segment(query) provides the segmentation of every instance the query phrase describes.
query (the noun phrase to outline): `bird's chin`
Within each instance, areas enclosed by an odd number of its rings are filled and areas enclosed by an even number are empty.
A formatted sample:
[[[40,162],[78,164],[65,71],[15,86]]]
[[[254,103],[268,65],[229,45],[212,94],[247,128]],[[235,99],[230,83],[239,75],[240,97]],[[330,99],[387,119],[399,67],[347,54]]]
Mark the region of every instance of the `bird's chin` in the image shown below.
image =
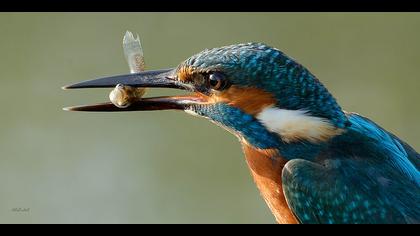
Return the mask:
[[[109,102],[95,104],[70,107],[64,108],[64,110],[71,111],[99,112],[115,112],[138,111],[143,111],[166,110],[189,110],[191,106],[199,104],[203,104],[207,103],[207,98],[199,93],[192,93],[192,94],[177,96],[169,96],[155,97],[143,98],[133,102],[127,107],[120,108]]]

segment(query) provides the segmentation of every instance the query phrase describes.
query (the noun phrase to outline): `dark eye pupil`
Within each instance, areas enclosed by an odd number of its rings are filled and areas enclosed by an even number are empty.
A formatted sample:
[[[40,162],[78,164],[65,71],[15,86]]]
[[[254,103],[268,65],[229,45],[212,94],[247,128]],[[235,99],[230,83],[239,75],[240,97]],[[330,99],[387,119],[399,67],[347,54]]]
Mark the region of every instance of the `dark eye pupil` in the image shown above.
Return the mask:
[[[210,76],[210,80],[211,81],[209,81],[211,86],[214,87],[216,87],[220,81],[213,78],[211,78],[213,76]]]
[[[210,86],[214,89],[223,89],[224,83],[225,83],[224,76],[221,74],[217,72],[213,72],[215,73],[210,74],[209,78],[209,82]]]

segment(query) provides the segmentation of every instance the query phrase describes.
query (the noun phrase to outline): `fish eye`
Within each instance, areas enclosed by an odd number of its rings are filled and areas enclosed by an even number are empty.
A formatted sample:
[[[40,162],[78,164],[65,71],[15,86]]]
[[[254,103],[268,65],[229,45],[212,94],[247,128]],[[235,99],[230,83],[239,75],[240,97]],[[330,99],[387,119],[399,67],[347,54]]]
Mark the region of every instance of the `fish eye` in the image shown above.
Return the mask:
[[[208,82],[210,87],[215,90],[222,90],[227,87],[228,82],[225,77],[225,75],[219,72],[212,72],[209,76],[208,78]]]

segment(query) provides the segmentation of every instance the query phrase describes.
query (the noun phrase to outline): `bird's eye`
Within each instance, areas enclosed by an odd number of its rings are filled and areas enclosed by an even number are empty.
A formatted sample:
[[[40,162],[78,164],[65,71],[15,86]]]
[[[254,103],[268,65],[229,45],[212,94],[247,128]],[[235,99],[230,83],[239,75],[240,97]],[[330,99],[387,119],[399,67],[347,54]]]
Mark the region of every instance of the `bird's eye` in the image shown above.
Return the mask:
[[[215,90],[223,90],[227,85],[228,84],[226,78],[225,80],[225,76],[222,73],[218,72],[214,72],[209,75],[209,79],[208,79],[210,87]]]

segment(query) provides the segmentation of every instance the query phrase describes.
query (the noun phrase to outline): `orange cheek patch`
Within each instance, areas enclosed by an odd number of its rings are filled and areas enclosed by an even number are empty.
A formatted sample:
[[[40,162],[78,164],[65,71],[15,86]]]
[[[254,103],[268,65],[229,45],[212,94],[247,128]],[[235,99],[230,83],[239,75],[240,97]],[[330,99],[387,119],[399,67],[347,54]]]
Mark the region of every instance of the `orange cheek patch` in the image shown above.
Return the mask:
[[[211,95],[209,99],[210,103],[224,102],[230,105],[238,108],[249,114],[254,116],[258,114],[266,107],[275,104],[276,102],[275,98],[269,93],[257,88],[241,88],[236,86],[232,86],[225,91]]]

